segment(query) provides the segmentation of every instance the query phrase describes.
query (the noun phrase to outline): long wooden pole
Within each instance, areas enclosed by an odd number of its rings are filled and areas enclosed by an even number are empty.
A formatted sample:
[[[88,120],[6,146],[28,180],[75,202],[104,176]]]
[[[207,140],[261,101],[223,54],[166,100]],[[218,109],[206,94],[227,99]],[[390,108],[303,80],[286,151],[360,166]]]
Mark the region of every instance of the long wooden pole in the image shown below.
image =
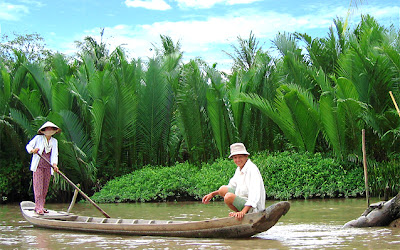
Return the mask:
[[[365,138],[365,129],[362,129],[362,145],[363,161],[364,171],[365,187],[366,193],[367,207],[369,207],[370,203],[369,196],[368,179],[367,163],[366,159],[366,155]]]
[[[399,116],[400,118],[400,111],[398,106],[393,95],[392,91],[389,91],[389,93],[396,109]]]
[[[389,93],[391,97],[395,107],[400,117],[400,111],[394,97],[391,90],[390,92],[389,90]]]
[[[103,210],[82,191],[71,181],[70,181],[59,169],[57,173],[59,174],[71,185],[87,200],[101,212],[106,218],[110,218],[110,216]],[[52,164],[45,158],[40,154],[37,154],[43,159],[53,168]]]

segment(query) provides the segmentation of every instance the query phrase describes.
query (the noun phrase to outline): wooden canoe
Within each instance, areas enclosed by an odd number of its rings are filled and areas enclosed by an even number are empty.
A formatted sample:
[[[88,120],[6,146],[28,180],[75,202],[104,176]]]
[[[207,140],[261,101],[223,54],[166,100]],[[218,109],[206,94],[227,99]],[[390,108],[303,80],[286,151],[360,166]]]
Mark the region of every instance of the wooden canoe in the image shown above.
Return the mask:
[[[268,207],[262,212],[246,214],[244,218],[240,221],[234,218],[230,217],[198,221],[178,221],[156,220],[107,218],[80,216],[60,211],[48,210],[50,212],[43,215],[39,215],[34,212],[35,203],[28,201],[22,201],[20,205],[23,216],[29,222],[35,226],[47,228],[91,232],[121,234],[136,235],[159,236],[187,237],[202,238],[238,238],[249,237],[261,232],[266,231],[277,223],[281,216],[286,214],[290,208],[290,203],[285,201],[276,203]]]

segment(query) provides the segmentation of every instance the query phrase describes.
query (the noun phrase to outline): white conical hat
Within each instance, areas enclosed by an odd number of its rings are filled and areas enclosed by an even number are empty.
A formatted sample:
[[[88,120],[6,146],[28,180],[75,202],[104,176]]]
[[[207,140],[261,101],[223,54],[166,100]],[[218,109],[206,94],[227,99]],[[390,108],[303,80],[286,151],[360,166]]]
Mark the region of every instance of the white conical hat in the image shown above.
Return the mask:
[[[41,130],[47,127],[52,127],[57,128],[57,130],[56,134],[61,132],[61,130],[58,126],[53,123],[49,121],[46,122],[41,126],[37,132],[39,134],[43,134]]]
[[[232,158],[232,156],[237,155],[251,155],[247,152],[246,148],[243,143],[235,143],[230,146],[231,154],[230,153],[229,158]]]

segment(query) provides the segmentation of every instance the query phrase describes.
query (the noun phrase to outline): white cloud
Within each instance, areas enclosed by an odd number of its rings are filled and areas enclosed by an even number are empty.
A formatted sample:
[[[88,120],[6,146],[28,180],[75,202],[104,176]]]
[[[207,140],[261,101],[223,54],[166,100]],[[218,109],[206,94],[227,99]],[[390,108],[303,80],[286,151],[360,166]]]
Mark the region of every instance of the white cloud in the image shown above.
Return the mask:
[[[106,27],[103,40],[110,45],[110,51],[122,44],[133,58],[145,58],[153,56],[154,51],[149,50],[156,44],[160,43],[160,35],[168,35],[176,42],[180,41],[184,55],[186,61],[192,58],[201,57],[210,64],[217,62],[226,69],[230,67],[227,63],[231,61],[222,50],[230,51],[230,44],[235,44],[239,35],[243,38],[247,38],[252,30],[256,37],[260,42],[260,46],[273,39],[278,33],[283,31],[292,32],[297,31],[300,29],[327,28],[332,24],[332,20],[331,16],[342,13],[342,9],[332,9],[330,15],[326,15],[316,12],[312,15],[307,15],[295,17],[288,14],[284,14],[270,11],[265,13],[258,10],[247,9],[242,11],[219,17],[210,17],[204,21],[196,20],[172,22],[157,22],[150,24],[133,26],[127,25],[118,25],[111,27]],[[84,36],[91,36],[100,41],[98,28],[86,31],[80,38],[74,40],[82,40]]]
[[[256,2],[261,1],[263,0],[227,0],[227,2],[226,0],[227,4],[231,5],[240,4],[250,4]]]
[[[171,22],[169,21],[134,26],[128,25],[118,25],[105,28],[105,36],[103,40],[110,45],[110,50],[112,50],[117,46],[124,44],[131,57],[136,58],[145,58],[153,56],[154,51],[149,50],[156,44],[160,43],[160,35],[167,35],[171,37],[175,43],[180,41],[185,61],[197,57],[202,57],[207,63],[211,64],[217,62],[225,70],[230,67],[229,63],[231,61],[222,50],[231,51],[230,44],[236,44],[238,35],[246,39],[252,30],[256,38],[260,40],[260,45],[268,44],[280,32],[304,32],[308,33],[315,29],[320,31],[324,29],[328,32],[328,28],[333,24],[333,18],[340,17],[344,17],[347,9],[343,7],[326,6],[329,10],[322,8],[317,8],[310,14],[295,16],[289,14],[248,8],[224,15],[209,17],[204,20],[191,20]],[[87,31],[75,40],[82,40],[84,36],[91,36],[100,42],[99,29],[95,28]],[[369,11],[376,11],[371,15],[383,15],[393,13],[390,8],[376,8]],[[265,45],[264,50],[269,49]]]
[[[216,4],[226,2],[226,0],[175,0],[180,8],[210,8]]]
[[[240,4],[249,4],[254,2],[261,1],[262,0],[175,0],[180,8],[198,8],[203,9],[210,8],[217,4],[231,5]]]
[[[398,16],[400,19],[400,8],[398,7],[391,7],[379,8],[375,6],[368,6],[370,7],[365,7],[361,8],[361,14],[365,13],[369,13],[372,16],[377,19],[384,18],[390,16]]]
[[[21,2],[25,4],[38,7],[42,7],[46,5],[42,3],[43,2],[32,0],[19,0],[19,2]]]
[[[125,2],[126,6],[131,7],[139,7],[147,9],[156,10],[167,10],[171,9],[171,6],[167,4],[164,0],[126,0]]]
[[[29,11],[27,7],[23,5],[17,5],[5,2],[0,2],[0,20],[12,21],[16,21],[20,19],[20,16],[24,14],[29,13]]]

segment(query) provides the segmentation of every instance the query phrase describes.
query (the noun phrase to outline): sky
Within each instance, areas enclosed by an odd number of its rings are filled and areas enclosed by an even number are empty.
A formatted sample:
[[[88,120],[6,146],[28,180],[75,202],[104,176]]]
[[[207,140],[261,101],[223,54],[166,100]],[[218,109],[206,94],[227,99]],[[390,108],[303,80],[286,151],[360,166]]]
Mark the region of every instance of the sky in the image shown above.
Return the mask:
[[[237,45],[237,37],[247,39],[252,31],[263,50],[272,50],[272,41],[279,32],[295,32],[306,33],[312,37],[326,37],[336,17],[345,19],[350,8],[350,25],[353,26],[359,22],[361,15],[370,14],[382,25],[386,27],[392,25],[398,30],[400,25],[400,0],[0,0],[0,36],[16,33],[20,35],[37,33],[43,37],[47,48],[71,56],[77,51],[75,41],[83,41],[83,37],[90,36],[100,42],[100,32],[104,28],[103,40],[112,52],[116,46],[123,46],[130,58],[140,58],[144,59],[154,56],[154,46],[161,47],[160,35],[170,36],[174,42],[180,42],[184,61],[196,58],[201,58],[211,65],[217,62],[217,70],[228,70],[232,65],[232,61],[224,51],[233,53],[232,45]]]

